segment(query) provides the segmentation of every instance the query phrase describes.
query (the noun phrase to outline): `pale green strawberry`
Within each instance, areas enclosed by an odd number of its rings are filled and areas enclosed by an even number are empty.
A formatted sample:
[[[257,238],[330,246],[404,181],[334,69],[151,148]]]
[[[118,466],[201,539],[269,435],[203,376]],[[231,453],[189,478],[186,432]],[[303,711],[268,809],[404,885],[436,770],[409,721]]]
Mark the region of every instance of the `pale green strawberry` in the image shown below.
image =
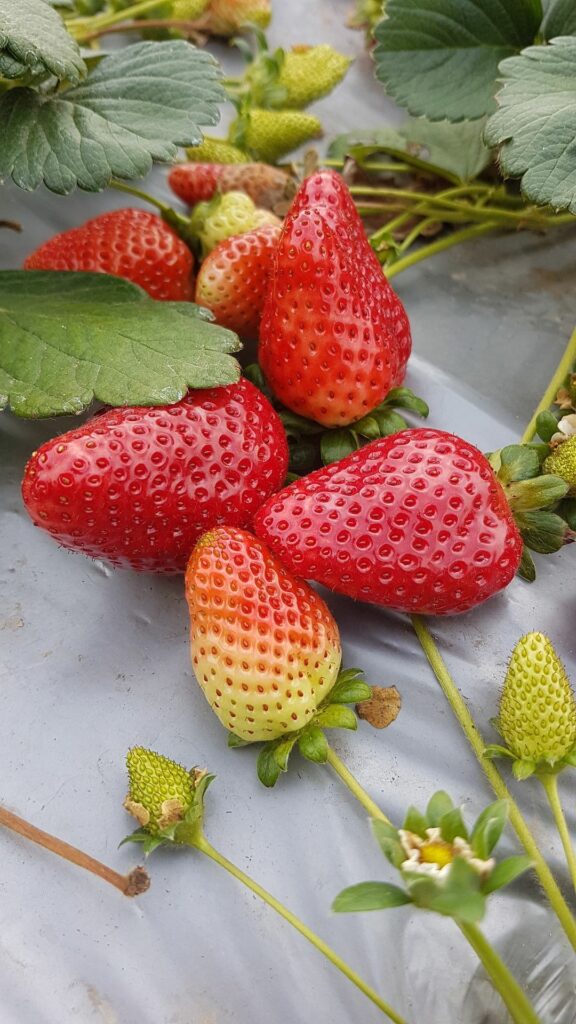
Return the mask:
[[[188,160],[192,162],[222,164],[240,164],[249,162],[250,158],[248,154],[224,139],[204,136],[203,142],[198,146],[187,148],[186,153]]]
[[[204,256],[211,252],[219,243],[229,237],[245,233],[265,224],[280,225],[280,220],[270,211],[256,207],[248,195],[242,192],[231,191],[214,197],[211,201],[196,204],[190,220],[190,231],[200,239]]]
[[[210,0],[174,0],[173,11],[172,17],[177,20],[193,21],[200,17],[209,5]]]
[[[568,754],[576,744],[576,702],[565,669],[549,639],[541,633],[529,633],[520,640],[514,650],[509,664],[501,698],[497,726],[508,747],[518,759],[536,764],[554,765]]]
[[[123,805],[135,817],[146,831],[153,835],[175,822],[181,821],[194,802],[195,784],[193,776],[179,764],[159,754],[141,747],[134,747],[128,753],[126,758],[129,778],[129,792]]]
[[[327,44],[322,45],[294,47],[286,53],[279,72],[278,83],[285,91],[284,107],[300,109],[331,92],[344,77],[351,63],[351,59],[337,51]]]
[[[244,24],[253,24],[263,29],[268,27],[271,17],[271,0],[211,0],[207,12],[207,22],[206,29],[213,34],[227,36],[234,35]]]
[[[561,478],[569,485],[569,495],[576,496],[576,434],[574,434],[558,444],[546,459],[543,468],[545,473],[552,474]]]
[[[248,742],[275,739],[305,727],[336,682],[341,660],[341,649],[338,628],[322,598],[304,582],[293,577],[259,540],[245,531],[230,527],[220,527],[204,535],[195,547],[186,570],[185,585],[190,614],[192,663],[198,684],[224,727]]]
[[[318,118],[305,112],[290,110],[268,110],[256,108],[248,111],[243,117],[236,120],[230,127],[230,141],[248,150],[255,159],[270,163],[274,163],[282,157],[306,142],[322,136],[322,125]]]

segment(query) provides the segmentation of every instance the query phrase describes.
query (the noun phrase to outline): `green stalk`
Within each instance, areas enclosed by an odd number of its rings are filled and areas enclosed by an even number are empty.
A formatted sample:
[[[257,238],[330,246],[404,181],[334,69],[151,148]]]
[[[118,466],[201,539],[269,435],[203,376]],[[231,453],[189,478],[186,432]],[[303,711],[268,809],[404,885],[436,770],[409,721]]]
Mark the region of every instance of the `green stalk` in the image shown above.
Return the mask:
[[[572,843],[566,820],[559,796],[558,789],[558,774],[548,774],[538,776],[546,793],[562,843],[573,886],[576,890],[576,855]]]
[[[576,329],[571,337],[553,376],[522,436],[521,443],[530,442],[534,437],[536,430],[536,422],[541,412],[548,410],[553,403],[557,393],[576,362]]]
[[[331,747],[329,745],[328,752],[327,762],[350,791],[365,809],[369,816],[390,824],[390,821],[379,807],[366,792],[346,766]]]
[[[465,241],[499,230],[502,226],[493,220],[483,224],[477,224],[467,227],[462,230],[443,237],[428,245],[422,247],[400,259],[385,268],[386,276],[390,278],[429,257],[446,250]]]
[[[497,953],[476,924],[456,921],[458,926],[476,953],[506,1006],[515,1024],[541,1024],[540,1019],[536,1014],[533,1007],[521,988]]]
[[[109,184],[111,188],[134,196],[156,207],[160,212],[163,218],[177,233],[187,244],[191,244],[196,240],[196,236],[191,232],[189,219],[186,216],[179,213],[166,203],[156,198],[144,191],[114,178]]]
[[[392,162],[367,162],[359,164],[362,170],[369,172],[372,171],[379,172],[406,173],[413,169],[408,163]],[[344,167],[344,161],[341,159],[323,159],[320,164],[324,167],[339,169]]]
[[[331,962],[339,970],[375,1005],[395,1024],[407,1024],[404,1020],[329,946],[294,914],[271,894],[220,853],[202,835],[195,838],[191,844],[238,880],[288,922]]]
[[[443,691],[491,786],[498,797],[507,801],[509,810],[509,820],[526,852],[532,861],[542,887],[572,946],[576,951],[576,923],[544,858],[525,819],[493,762],[483,755],[486,745],[427,627],[418,616],[412,616],[411,621],[418,640]]]
[[[85,35],[91,34],[95,31],[138,17],[160,6],[162,0],[140,0],[140,2],[119,11],[101,15],[96,15],[88,18],[84,17],[72,18],[66,21],[66,26],[78,41],[82,41]],[[84,34],[83,29],[87,30]]]

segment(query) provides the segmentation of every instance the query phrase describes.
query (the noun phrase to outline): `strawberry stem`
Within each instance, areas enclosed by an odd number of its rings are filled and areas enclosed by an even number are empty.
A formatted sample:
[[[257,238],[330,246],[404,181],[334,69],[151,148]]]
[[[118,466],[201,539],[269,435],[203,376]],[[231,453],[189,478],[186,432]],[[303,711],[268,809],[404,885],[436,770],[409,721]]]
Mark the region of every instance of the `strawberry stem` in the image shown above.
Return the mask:
[[[503,779],[493,763],[484,756],[486,745],[449,671],[429,630],[419,616],[412,616],[411,620],[413,628],[437,680],[473,750],[482,769],[497,796],[507,801],[509,809],[509,819],[521,843],[532,861],[535,870],[552,908],[556,914],[572,946],[576,951],[576,923],[521,811],[511,795]]]
[[[576,854],[572,845],[571,838],[558,792],[558,774],[547,774],[538,776],[544,788],[562,843],[573,886],[576,890]]]
[[[576,329],[572,335],[551,380],[521,438],[521,443],[530,442],[535,436],[538,417],[544,411],[548,410],[553,403],[559,389],[563,385],[564,380],[571,371],[576,361]]]
[[[375,818],[384,822],[390,824],[389,820],[383,812],[366,792],[335,752],[332,747],[328,746],[327,762],[333,769],[341,780],[347,787],[366,810],[371,818]]]
[[[140,0],[140,2],[119,11],[88,17],[79,17],[67,19],[65,25],[78,42],[87,42],[91,34],[104,28],[118,24],[131,19],[137,18],[144,14],[161,6],[161,0]]]
[[[498,954],[475,923],[457,921],[458,926],[476,953],[507,1008],[515,1024],[540,1024],[540,1020],[529,1000]]]
[[[40,829],[6,809],[0,806],[0,824],[6,827],[68,861],[90,872],[115,887],[126,896],[131,897],[141,894],[149,888],[150,882],[148,874],[143,867],[137,867],[125,876],[119,873],[75,847]]]
[[[215,849],[202,835],[194,841],[194,846],[244,885],[287,921],[317,949],[339,970],[375,1005],[395,1024],[405,1024],[404,1020],[329,946],[294,914],[271,894]]]
[[[188,244],[195,240],[196,236],[191,232],[189,219],[184,215],[179,213],[166,203],[156,198],[143,190],[137,188],[116,179],[110,181],[109,186],[114,189],[134,196],[152,205],[158,209],[166,223],[175,230],[182,240]]]
[[[429,257],[446,250],[467,240],[497,231],[501,229],[501,224],[494,221],[472,225],[460,231],[447,235],[428,245],[422,247],[385,267],[386,276],[390,278]]]
[[[100,37],[108,34],[132,32],[136,31],[141,32],[145,26],[146,30],[155,29],[175,29],[181,31],[189,37],[195,37],[204,38],[201,33],[201,25],[198,21],[164,18],[146,19],[146,25],[143,26],[142,20],[129,21],[116,25],[109,25],[82,35],[82,42],[86,44]]]

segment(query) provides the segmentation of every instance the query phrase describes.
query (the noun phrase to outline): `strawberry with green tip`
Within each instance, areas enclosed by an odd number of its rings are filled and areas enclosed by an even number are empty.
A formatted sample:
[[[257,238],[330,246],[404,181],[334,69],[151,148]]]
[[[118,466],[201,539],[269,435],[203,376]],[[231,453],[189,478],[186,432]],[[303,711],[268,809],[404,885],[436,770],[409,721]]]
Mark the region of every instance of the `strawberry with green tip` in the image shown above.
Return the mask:
[[[314,101],[328,94],[342,81],[351,63],[351,58],[340,53],[327,43],[314,46],[295,46],[284,55],[277,82],[285,91],[284,107],[302,109]]]
[[[186,594],[190,611],[192,663],[197,680],[206,698],[224,727],[248,742],[270,740],[298,730],[306,725],[336,682],[341,660],[341,649],[338,628],[325,603],[306,583],[293,577],[259,540],[243,530],[224,527],[206,533],[195,547],[186,570]]]
[[[249,151],[254,159],[273,164],[296,148],[313,139],[321,137],[323,133],[321,122],[317,117],[304,112],[292,110],[272,110],[251,108],[230,125],[230,142]]]
[[[232,191],[245,192],[257,206],[272,209],[280,202],[292,196],[296,190],[293,180],[285,171],[263,163],[227,164],[206,163],[200,164],[188,163],[178,165],[171,170],[168,181],[173,192],[189,206],[193,206],[200,202],[210,200],[216,192],[223,193]]]
[[[228,165],[249,162],[249,155],[226,140],[205,135],[201,144],[197,146],[186,148],[186,154],[189,161],[195,163],[224,164]]]
[[[195,301],[211,310],[217,323],[245,337],[257,338],[267,282],[280,232],[280,226],[266,225],[243,234],[226,239],[218,244],[203,261],[197,278]]]
[[[206,13],[206,22],[203,27],[209,32],[215,35],[229,36],[234,34],[245,25],[249,24],[256,25],[262,29],[268,28],[271,17],[271,0],[211,0]]]
[[[266,224],[278,226],[282,223],[271,211],[256,207],[248,195],[242,192],[230,191],[221,196],[217,195],[208,202],[199,203],[195,208],[190,219],[190,229],[200,240],[204,257],[211,252],[220,242],[232,236],[241,234]]]
[[[568,495],[576,497],[576,433],[568,436],[557,444],[544,462],[544,468],[545,472],[552,474],[561,478],[568,484],[569,488]]]
[[[177,763],[157,753],[142,747],[134,747],[129,750],[126,758],[129,780],[129,792],[123,805],[138,821],[141,827],[152,835],[156,835],[171,823],[182,819],[193,803],[195,786],[193,775]]]
[[[497,727],[509,749],[516,759],[538,766],[545,771],[558,764],[576,747],[576,701],[564,667],[549,638],[541,633],[533,632],[521,638],[514,649],[509,663],[500,702]]]
[[[288,462],[287,443],[281,421],[267,399],[244,378],[236,384],[192,391],[177,404],[164,407],[130,407],[113,409],[96,416],[82,426],[47,441],[32,455],[26,467],[22,487],[23,500],[32,521],[65,547],[125,568],[162,573],[183,572],[193,544],[207,529],[223,523],[248,527],[258,506],[283,484]]]
[[[123,277],[144,288],[154,299],[170,301],[192,301],[194,292],[194,261],[191,251],[172,229],[157,215],[140,209],[121,209],[100,215],[79,226],[56,235],[41,245],[25,259],[23,268],[27,270],[56,270],[101,272]]]

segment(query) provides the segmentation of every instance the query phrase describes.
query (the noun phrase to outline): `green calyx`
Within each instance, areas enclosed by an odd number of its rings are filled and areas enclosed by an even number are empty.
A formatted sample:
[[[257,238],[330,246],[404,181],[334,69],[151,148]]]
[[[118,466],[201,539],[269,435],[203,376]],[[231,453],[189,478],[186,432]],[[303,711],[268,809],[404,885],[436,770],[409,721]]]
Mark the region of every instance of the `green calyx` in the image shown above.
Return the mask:
[[[513,760],[513,772],[520,780],[534,774],[557,773],[567,766],[576,766],[576,701],[564,667],[548,637],[534,631],[521,638],[512,653],[500,700],[499,712],[495,725],[507,746],[493,745],[487,748],[486,754],[490,757],[505,756]]]
[[[195,845],[202,836],[203,804],[205,791],[214,777],[196,768],[189,771],[177,763],[157,753],[142,747],[134,747],[128,753],[126,758],[129,780],[129,791],[124,803],[126,810],[136,818],[140,825],[138,830],[123,841],[141,842],[147,854],[158,846],[168,843]]]
[[[295,746],[303,757],[312,762],[324,764],[328,759],[329,747],[323,729],[332,728],[357,729],[358,724],[356,715],[352,709],[345,705],[361,703],[372,698],[372,689],[363,680],[363,674],[361,670],[353,668],[340,672],[334,685],[324,701],[319,706],[306,726],[278,739],[259,744],[260,750],[257,763],[257,773],[262,784],[269,788],[273,787],[282,773],[288,770],[290,756]],[[228,740],[229,747],[236,748],[254,745],[231,733]]]
[[[314,421],[301,416],[284,407],[273,395],[258,364],[252,364],[244,370],[244,375],[264,393],[274,406],[282,421],[288,440],[290,456],[289,469],[292,474],[303,475],[343,458],[370,442],[409,428],[410,424],[397,410],[401,409],[423,418],[429,415],[428,405],[409,388],[399,387],[391,390],[384,401],[360,420],[345,428],[328,428]]]
[[[485,808],[470,831],[466,827],[462,814],[445,792],[439,791],[433,795],[424,813],[410,806],[401,829],[377,820],[372,822],[374,834],[387,860],[399,871],[404,888],[377,882],[361,883],[343,891],[336,899],[332,909],[339,912],[385,909],[408,903],[465,922],[477,922],[484,916],[487,896],[511,882],[530,867],[529,858],[517,855],[498,862],[491,856],[506,824],[508,811],[506,801],[498,801]]]
[[[573,532],[563,517],[557,513],[558,505],[568,492],[568,484],[559,476],[546,472],[543,467],[548,451],[547,445],[521,444],[508,446],[490,455],[489,460],[504,491],[525,544],[524,555],[519,574],[530,581],[535,578],[535,567],[527,549],[540,553],[550,553],[560,550],[564,544],[574,539]]]

